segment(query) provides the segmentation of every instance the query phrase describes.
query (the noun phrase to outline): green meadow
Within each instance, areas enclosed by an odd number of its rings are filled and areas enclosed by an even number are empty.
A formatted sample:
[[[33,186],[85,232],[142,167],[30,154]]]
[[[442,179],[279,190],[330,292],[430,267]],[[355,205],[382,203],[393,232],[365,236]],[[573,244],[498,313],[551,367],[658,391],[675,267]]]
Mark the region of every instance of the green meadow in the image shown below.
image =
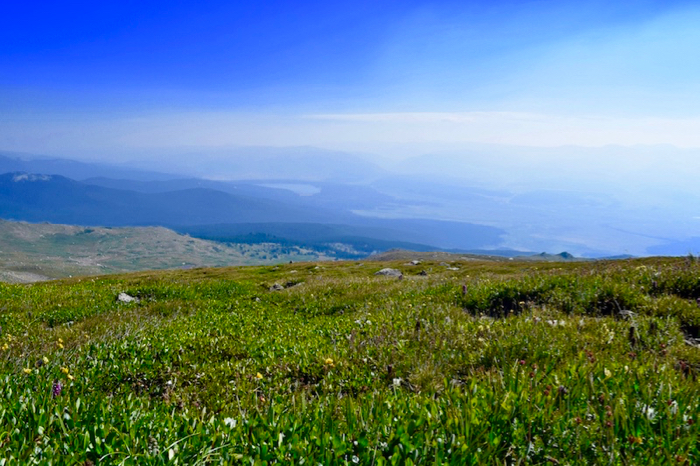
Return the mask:
[[[25,285],[0,283],[0,465],[29,464],[344,464],[575,465],[700,464],[700,348],[700,263],[693,257],[600,262],[453,261],[446,266],[432,260],[409,266],[406,261],[315,263],[149,272],[76,278]],[[401,269],[402,279],[374,275],[384,266]],[[117,299],[121,292],[138,299],[128,304]]]

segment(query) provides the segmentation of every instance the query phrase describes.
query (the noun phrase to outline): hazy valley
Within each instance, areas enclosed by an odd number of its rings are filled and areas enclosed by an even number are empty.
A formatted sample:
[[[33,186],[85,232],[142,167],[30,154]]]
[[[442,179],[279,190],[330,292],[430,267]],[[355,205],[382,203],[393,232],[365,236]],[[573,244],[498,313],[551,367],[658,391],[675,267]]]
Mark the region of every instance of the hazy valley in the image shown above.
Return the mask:
[[[355,156],[309,148],[252,148],[169,154],[172,165],[160,172],[146,163],[112,165],[7,153],[0,160],[0,215],[4,219],[90,226],[163,226],[197,237],[226,242],[273,242],[325,248],[330,244],[345,244],[357,253],[350,258],[395,247],[422,250],[431,248],[471,252],[496,251],[510,255],[565,251],[584,257],[661,254],[682,255],[698,251],[693,207],[697,194],[693,185],[679,174],[675,192],[658,190],[649,175],[638,175],[638,183],[614,179],[626,169],[607,162],[605,150],[578,150],[580,165],[575,172],[557,173],[556,150],[543,151],[539,159],[523,149],[483,146],[457,155],[448,152],[407,159],[395,166],[383,159],[374,164],[364,155]],[[689,155],[669,148],[647,148],[645,152],[671,151],[681,163]],[[659,168],[657,176],[670,176],[667,169]],[[634,152],[627,151],[629,165],[635,161]],[[512,163],[515,170],[506,171],[502,163]],[[18,177],[22,173],[51,177]]]

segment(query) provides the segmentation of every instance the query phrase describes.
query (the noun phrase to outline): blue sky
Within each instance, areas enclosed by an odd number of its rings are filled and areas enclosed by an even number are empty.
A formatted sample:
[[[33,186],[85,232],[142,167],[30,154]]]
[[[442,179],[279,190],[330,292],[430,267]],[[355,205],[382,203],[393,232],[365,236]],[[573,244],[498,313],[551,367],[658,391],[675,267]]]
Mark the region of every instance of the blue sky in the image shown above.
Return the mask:
[[[336,149],[379,152],[409,145],[428,148],[476,142],[534,146],[668,144],[684,147],[700,147],[700,27],[700,4],[686,1],[581,2],[561,1],[374,1],[334,2],[9,2],[0,18],[0,149],[63,155],[91,154],[97,157],[151,147],[248,145],[312,145]]]

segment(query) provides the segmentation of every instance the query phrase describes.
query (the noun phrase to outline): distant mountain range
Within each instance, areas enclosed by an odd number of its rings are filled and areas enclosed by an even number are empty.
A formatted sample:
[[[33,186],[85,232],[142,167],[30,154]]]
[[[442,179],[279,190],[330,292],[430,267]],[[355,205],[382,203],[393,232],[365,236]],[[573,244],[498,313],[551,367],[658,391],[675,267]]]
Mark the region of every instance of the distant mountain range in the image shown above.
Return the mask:
[[[59,175],[78,180],[95,177],[103,177],[147,181],[166,180],[178,178],[178,175],[164,173],[155,171],[136,169],[113,164],[97,163],[89,163],[65,159],[4,151],[0,151],[0,173],[24,172],[29,173]]]
[[[658,147],[639,152],[639,161],[655,169],[629,168],[640,177],[621,180],[615,164],[603,156],[609,152],[630,164],[639,151],[619,148],[573,151],[564,164],[559,153],[567,148],[538,150],[506,147],[477,147],[470,151],[429,155],[405,159],[401,166],[381,168],[368,157],[306,147],[278,148],[267,147],[194,149],[190,152],[154,151],[129,164],[92,163],[0,151],[0,213],[0,218],[82,225],[129,226],[165,226],[192,235],[234,242],[271,240],[294,245],[344,243],[356,254],[398,247],[419,250],[427,248],[464,251],[505,250],[504,255],[518,255],[518,251],[569,251],[577,257],[602,257],[653,254],[681,255],[698,251],[697,230],[699,194],[688,186],[687,174],[676,183],[657,186],[652,182],[656,173],[671,170],[658,166]],[[585,176],[561,169],[568,166],[578,167]],[[687,161],[688,156],[676,151],[673,160]]]
[[[56,175],[40,175],[20,173],[7,173],[0,176],[0,217],[7,219],[82,225],[119,226],[157,225],[170,226],[215,223],[286,222],[296,221],[317,222],[325,218],[322,212],[282,204],[267,199],[231,194],[206,188],[192,188],[167,192],[145,193],[120,189],[106,188],[80,182]]]
[[[356,183],[369,181],[386,175],[386,171],[367,158],[345,152],[329,150],[306,146],[290,147],[269,147],[253,146],[244,147],[199,148],[189,151],[163,151],[159,154],[179,173],[184,173],[203,178],[215,176],[220,179],[251,180],[259,179],[276,180],[291,180],[311,182]]]
[[[0,218],[25,221],[90,226],[163,226],[198,237],[236,243],[265,241],[322,248],[329,244],[347,244],[352,257],[398,247],[420,250],[437,249],[472,249],[496,246],[504,232],[494,227],[468,223],[422,219],[392,219],[358,215],[354,211],[391,208],[404,202],[369,185],[321,181],[308,185],[299,180],[249,180],[230,182],[175,177],[167,174],[124,170],[104,165],[41,158],[34,160],[6,155],[0,157],[0,168],[23,168],[45,171],[13,171],[0,175]],[[62,174],[70,174],[83,180],[72,179]],[[120,179],[104,175],[126,176]]]

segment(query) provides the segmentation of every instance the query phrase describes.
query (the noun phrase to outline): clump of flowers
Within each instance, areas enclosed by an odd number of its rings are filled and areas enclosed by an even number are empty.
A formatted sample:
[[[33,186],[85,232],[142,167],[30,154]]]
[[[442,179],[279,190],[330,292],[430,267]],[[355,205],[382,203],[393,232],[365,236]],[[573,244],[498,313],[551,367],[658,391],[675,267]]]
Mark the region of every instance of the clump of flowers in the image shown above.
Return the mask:
[[[74,380],[74,376],[70,374],[70,372],[68,368],[66,367],[62,367],[61,370],[61,372],[65,374],[68,378],[70,380]]]
[[[329,358],[326,358],[324,362],[324,365],[327,367],[331,368],[335,367],[335,365],[333,359]]]

